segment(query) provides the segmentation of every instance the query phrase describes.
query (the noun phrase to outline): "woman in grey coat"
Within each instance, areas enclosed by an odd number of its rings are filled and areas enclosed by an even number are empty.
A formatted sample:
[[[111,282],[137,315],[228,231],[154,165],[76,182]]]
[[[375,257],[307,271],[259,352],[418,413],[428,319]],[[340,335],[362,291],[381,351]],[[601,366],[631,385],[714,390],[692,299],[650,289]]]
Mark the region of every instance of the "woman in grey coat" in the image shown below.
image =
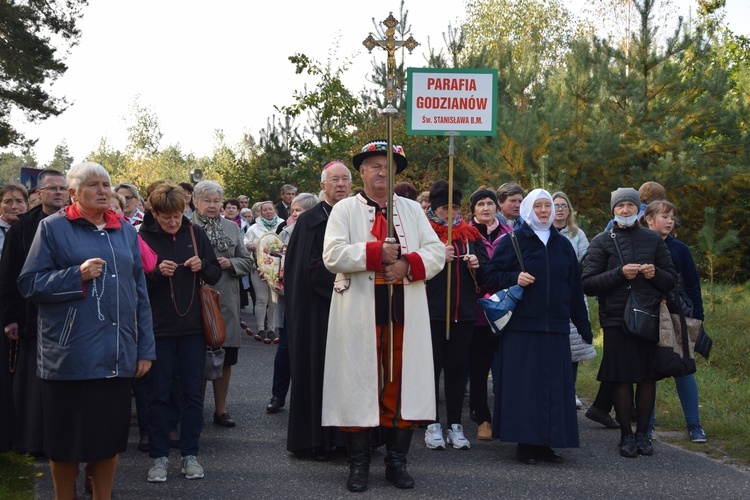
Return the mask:
[[[571,242],[579,263],[581,262],[589,245],[586,235],[575,223],[574,210],[567,195],[562,192],[557,192],[552,195],[554,212],[553,225],[557,230]],[[570,343],[573,367],[573,373],[574,385],[577,378],[578,363],[592,359],[597,356],[593,345],[585,343],[574,324],[570,321]],[[580,409],[583,405],[576,394],[576,407]],[[589,305],[586,303],[587,311]]]
[[[213,286],[221,295],[221,308],[226,327],[226,339],[223,345],[226,352],[222,378],[212,381],[215,404],[214,423],[226,427],[234,427],[236,423],[226,410],[226,401],[231,374],[231,367],[238,361],[238,352],[241,342],[240,311],[240,279],[252,270],[252,261],[246,248],[238,225],[233,221],[226,220],[220,216],[220,209],[222,205],[223,189],[218,183],[211,181],[202,181],[194,186],[193,199],[196,209],[192,216],[192,221],[204,230],[208,236],[222,269],[221,277],[218,283]]]

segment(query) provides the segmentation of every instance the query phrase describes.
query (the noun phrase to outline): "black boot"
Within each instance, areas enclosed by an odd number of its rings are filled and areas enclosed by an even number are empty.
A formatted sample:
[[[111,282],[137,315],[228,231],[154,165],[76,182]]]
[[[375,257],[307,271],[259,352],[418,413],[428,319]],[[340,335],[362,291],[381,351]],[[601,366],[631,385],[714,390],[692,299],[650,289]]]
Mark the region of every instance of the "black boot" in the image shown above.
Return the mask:
[[[357,432],[345,432],[347,450],[349,457],[349,463],[350,471],[347,486],[348,490],[354,492],[362,492],[367,490],[370,459],[370,429]]]
[[[412,429],[405,429],[385,428],[387,454],[384,460],[386,467],[386,479],[391,482],[398,488],[406,489],[413,488],[415,484],[414,480],[406,470],[407,456],[410,447],[413,431]]]

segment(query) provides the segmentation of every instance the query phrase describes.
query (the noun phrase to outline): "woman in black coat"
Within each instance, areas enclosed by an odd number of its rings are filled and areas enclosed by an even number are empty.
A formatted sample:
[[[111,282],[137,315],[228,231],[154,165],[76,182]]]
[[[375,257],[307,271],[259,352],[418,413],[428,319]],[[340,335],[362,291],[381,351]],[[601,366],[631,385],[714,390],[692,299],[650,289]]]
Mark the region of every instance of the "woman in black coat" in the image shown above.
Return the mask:
[[[222,271],[210,241],[203,229],[194,225],[184,216],[185,194],[182,187],[164,181],[149,194],[150,210],[145,214],[139,232],[143,240],[157,254],[158,264],[146,277],[153,315],[153,326],[156,343],[156,357],[150,377],[147,416],[149,436],[149,456],[155,460],[146,478],[150,482],[163,482],[167,480],[169,448],[169,402],[173,388],[175,371],[179,372],[181,471],[187,479],[198,479],[204,477],[204,471],[197,459],[203,422],[204,367],[206,356],[206,344],[203,332],[203,316],[199,297],[200,279],[212,286],[220,280]]]
[[[592,343],[592,334],[584,299],[577,256],[570,242],[556,230],[550,230],[552,223],[552,198],[546,190],[534,189],[522,202],[520,215],[525,222],[513,233],[502,238],[485,271],[484,278],[489,289],[494,291],[518,284],[523,287],[523,294],[500,338],[501,381],[496,385],[495,407],[492,422],[494,438],[517,443],[517,459],[523,463],[534,464],[539,460],[560,463],[563,457],[551,448],[579,447],[579,440],[569,334],[569,320],[573,321],[585,342]],[[517,239],[525,271],[521,267],[512,244],[513,236]]]
[[[638,225],[637,216],[640,200],[637,190],[630,188],[619,188],[612,192],[611,203],[615,221],[611,230],[600,233],[592,240],[582,264],[582,274],[585,294],[598,296],[600,323],[604,332],[604,353],[598,376],[598,381],[614,383],[614,404],[621,430],[620,455],[626,457],[654,454],[646,432],[655,401],[655,374],[651,361],[656,346],[624,331],[624,312],[631,288],[642,300],[645,306],[658,305],[665,293],[673,289],[678,279],[667,246],[658,234]],[[634,400],[637,420],[636,435],[632,432],[631,422]],[[618,245],[625,265],[622,264],[615,245]],[[633,383],[637,387],[634,394]]]
[[[426,284],[429,312],[435,380],[436,401],[439,401],[439,378],[443,372],[447,423],[447,444],[456,449],[470,449],[470,443],[464,434],[461,419],[465,389],[466,373],[476,314],[476,296],[481,283],[483,268],[489,259],[479,230],[465,222],[460,215],[461,191],[457,186],[453,186],[452,203],[452,219],[449,223],[449,183],[442,178],[433,184],[430,191],[430,207],[427,214],[431,226],[445,246],[446,266]],[[439,416],[436,414],[436,421],[428,426],[425,435],[426,446],[430,449],[445,449],[446,442],[443,438]],[[449,324],[449,335],[446,335],[446,310],[448,293],[450,293]],[[451,242],[447,241],[449,224],[451,228]],[[450,271],[450,292],[447,286]]]

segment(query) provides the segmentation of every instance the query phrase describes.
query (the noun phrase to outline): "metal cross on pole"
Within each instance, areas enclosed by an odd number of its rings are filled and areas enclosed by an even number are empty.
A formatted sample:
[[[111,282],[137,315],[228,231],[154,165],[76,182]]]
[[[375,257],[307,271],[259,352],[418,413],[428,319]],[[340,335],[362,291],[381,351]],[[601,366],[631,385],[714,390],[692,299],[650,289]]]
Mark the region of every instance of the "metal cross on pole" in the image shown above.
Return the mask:
[[[393,144],[393,118],[398,112],[392,103],[396,93],[395,84],[395,51],[404,47],[411,53],[420,44],[411,36],[405,40],[395,40],[396,27],[400,24],[390,12],[387,19],[381,22],[386,28],[384,39],[375,39],[372,33],[362,42],[370,54],[376,46],[387,51],[387,85],[384,93],[386,100],[386,108],[380,111],[386,118],[387,152],[388,187],[388,200],[386,205],[387,215],[387,237],[385,241],[389,243],[396,243],[393,232],[393,199],[394,179]],[[388,302],[387,309],[389,321],[389,381],[393,382],[393,333],[392,306],[393,286],[388,284]]]

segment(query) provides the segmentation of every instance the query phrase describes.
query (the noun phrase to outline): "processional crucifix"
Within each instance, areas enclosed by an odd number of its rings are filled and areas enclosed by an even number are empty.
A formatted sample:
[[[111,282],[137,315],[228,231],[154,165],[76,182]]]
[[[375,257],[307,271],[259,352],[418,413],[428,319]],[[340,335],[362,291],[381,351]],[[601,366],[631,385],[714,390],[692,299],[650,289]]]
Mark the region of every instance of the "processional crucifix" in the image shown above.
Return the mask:
[[[395,51],[404,47],[411,53],[419,44],[411,35],[405,40],[396,40],[395,35],[399,22],[395,19],[391,12],[386,20],[380,22],[386,27],[384,39],[375,39],[372,33],[362,42],[370,54],[374,48],[378,47],[387,50],[387,84],[384,93],[386,100],[386,107],[380,112],[386,117],[388,192],[388,200],[386,205],[387,215],[387,243],[395,243],[393,224],[393,200],[394,178],[393,143],[393,118],[398,112],[392,103],[396,93],[395,82]],[[388,301],[387,309],[389,321],[389,381],[393,382],[393,331],[392,308],[393,285],[388,285]]]

